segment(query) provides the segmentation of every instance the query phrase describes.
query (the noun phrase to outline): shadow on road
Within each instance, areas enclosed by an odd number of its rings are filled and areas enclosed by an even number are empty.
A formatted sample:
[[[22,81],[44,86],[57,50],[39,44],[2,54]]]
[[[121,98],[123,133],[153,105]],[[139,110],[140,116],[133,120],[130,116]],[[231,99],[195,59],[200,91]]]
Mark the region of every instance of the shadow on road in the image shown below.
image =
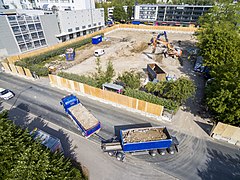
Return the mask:
[[[213,125],[208,124],[197,121],[194,121],[197,125],[201,127],[209,136],[211,132],[211,131],[213,127]]]
[[[230,179],[228,180],[240,179],[240,156],[239,154],[235,154],[235,157],[232,156],[228,154],[223,154],[222,152],[214,150],[207,149],[208,155],[208,159],[206,164],[207,168],[202,170],[200,169],[198,169],[198,175],[201,179],[216,180],[221,180]],[[222,172],[221,170],[222,168]]]
[[[29,110],[29,106],[26,104],[22,103],[15,107],[16,108],[11,108],[9,111],[9,119],[13,121],[15,125],[16,124],[24,129],[28,129],[30,133],[34,128],[38,128],[51,135],[59,139],[60,139],[63,149],[65,157],[69,158],[72,163],[82,172],[87,172],[87,170],[83,168],[79,162],[78,162],[74,151],[77,147],[73,147],[72,142],[70,139],[68,134],[64,133],[62,129],[56,130],[50,127],[49,127],[48,123],[46,123],[41,116],[35,117],[32,116],[28,114]],[[0,110],[2,107],[0,103],[0,105]]]

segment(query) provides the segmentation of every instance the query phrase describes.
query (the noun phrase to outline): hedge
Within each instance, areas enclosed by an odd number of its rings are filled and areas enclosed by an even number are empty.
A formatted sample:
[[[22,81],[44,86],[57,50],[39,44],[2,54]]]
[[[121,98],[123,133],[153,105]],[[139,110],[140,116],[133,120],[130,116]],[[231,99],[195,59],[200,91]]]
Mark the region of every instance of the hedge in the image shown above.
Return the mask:
[[[168,110],[176,112],[179,106],[180,105],[176,102],[169,99],[161,98],[156,96],[149,93],[143,92],[145,91],[136,90],[128,88],[124,91],[124,95],[135,98],[146,101],[151,103],[156,104],[163,106]]]

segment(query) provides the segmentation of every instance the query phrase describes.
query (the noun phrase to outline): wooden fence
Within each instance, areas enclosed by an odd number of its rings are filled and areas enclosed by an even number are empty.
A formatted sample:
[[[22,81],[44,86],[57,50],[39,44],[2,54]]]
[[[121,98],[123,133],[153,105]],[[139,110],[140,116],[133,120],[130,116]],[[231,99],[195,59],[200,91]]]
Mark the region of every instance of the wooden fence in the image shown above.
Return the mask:
[[[7,59],[9,63],[13,63],[24,58],[30,57],[46,53],[47,52],[69,45],[70,45],[73,43],[79,42],[85,39],[90,38],[97,35],[98,34],[103,34],[108,33],[114,30],[121,29],[143,30],[159,31],[162,30],[177,31],[190,32],[194,32],[198,29],[196,28],[186,27],[182,27],[162,26],[150,26],[132,25],[124,24],[120,24],[111,27],[100,30],[91,34],[86,34],[88,35],[83,36],[64,42],[44,48],[43,48],[33,51],[21,54],[15,56],[11,56],[7,58]]]
[[[212,132],[211,135],[214,139],[217,139],[225,141],[232,144],[240,146],[240,128],[230,125],[219,122],[218,123]]]
[[[93,87],[88,85],[63,78],[55,75],[51,75],[49,74],[50,83],[55,86],[60,88],[64,88],[75,91],[90,95],[95,97],[109,101],[138,110],[151,114],[158,116],[162,116],[163,108],[163,106],[158,105],[147,102],[137,99],[119,94],[112,92]]]
[[[14,64],[2,62],[2,65],[5,71],[10,73],[14,73],[13,74],[29,78],[33,78],[33,76],[29,69],[18,66],[15,66]]]

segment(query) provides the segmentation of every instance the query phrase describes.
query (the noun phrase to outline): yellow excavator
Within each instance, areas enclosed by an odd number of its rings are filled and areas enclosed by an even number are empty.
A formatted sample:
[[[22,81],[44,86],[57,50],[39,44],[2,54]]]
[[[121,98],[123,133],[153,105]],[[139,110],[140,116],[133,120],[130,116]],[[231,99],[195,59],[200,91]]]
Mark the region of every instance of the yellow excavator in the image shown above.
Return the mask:
[[[182,50],[179,48],[175,47],[170,43],[168,41],[167,34],[165,30],[163,33],[159,33],[157,37],[156,38],[154,37],[151,39],[149,45],[152,45],[153,46],[152,51],[152,53],[155,53],[156,49],[158,45],[159,44],[164,47],[165,47],[165,51],[164,49],[163,53],[165,57],[170,56],[174,58],[176,57],[180,57],[182,54]],[[160,37],[163,36],[165,37],[165,40],[161,40]]]

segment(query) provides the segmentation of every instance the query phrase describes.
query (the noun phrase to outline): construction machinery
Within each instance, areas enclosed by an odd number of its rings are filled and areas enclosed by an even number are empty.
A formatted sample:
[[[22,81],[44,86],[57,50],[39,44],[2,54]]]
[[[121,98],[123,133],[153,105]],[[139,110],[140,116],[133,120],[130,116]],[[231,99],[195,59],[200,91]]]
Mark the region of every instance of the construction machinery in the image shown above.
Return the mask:
[[[179,47],[175,47],[172,43],[169,43],[166,31],[162,32],[164,33],[159,33],[155,39],[155,37],[151,37],[153,38],[149,41],[151,42],[148,44],[153,46],[152,51],[152,53],[155,53],[157,46],[161,47],[162,48],[166,48],[163,51],[163,55],[164,53],[165,57],[170,56],[174,58],[176,57],[180,57],[182,55],[182,51]],[[165,40],[160,39],[162,35],[163,37],[164,35]]]

